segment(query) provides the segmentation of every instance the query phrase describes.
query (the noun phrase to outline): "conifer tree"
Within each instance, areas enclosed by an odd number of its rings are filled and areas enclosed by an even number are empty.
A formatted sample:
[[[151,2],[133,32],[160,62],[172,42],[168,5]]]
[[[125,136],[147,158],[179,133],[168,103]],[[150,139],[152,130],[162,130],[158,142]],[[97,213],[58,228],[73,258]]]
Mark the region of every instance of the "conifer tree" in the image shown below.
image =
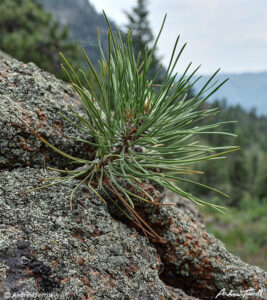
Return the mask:
[[[1,0],[0,5],[1,18],[0,19],[0,49],[21,61],[26,62],[33,62],[38,66],[62,78],[66,78],[64,74],[61,70],[60,64],[59,51],[62,51],[70,57],[70,60],[74,66],[79,64],[80,58],[80,52],[76,44],[68,42],[68,27],[61,27],[58,22],[54,21],[51,14],[45,12],[40,4],[33,0]]]
[[[144,58],[144,51],[147,46],[149,51],[152,51],[152,46],[154,38],[150,24],[148,18],[149,12],[147,6],[147,0],[137,0],[137,4],[132,10],[131,12],[126,12],[127,20],[128,18],[128,23],[126,27],[128,31],[132,31],[132,37],[134,48],[135,56],[138,57],[139,53],[141,53],[140,60],[141,62]],[[160,61],[156,54],[156,48],[155,50],[152,59],[149,75],[152,77],[156,74],[159,69],[160,65]],[[160,72],[158,79],[159,83],[161,81],[161,77],[164,72]]]

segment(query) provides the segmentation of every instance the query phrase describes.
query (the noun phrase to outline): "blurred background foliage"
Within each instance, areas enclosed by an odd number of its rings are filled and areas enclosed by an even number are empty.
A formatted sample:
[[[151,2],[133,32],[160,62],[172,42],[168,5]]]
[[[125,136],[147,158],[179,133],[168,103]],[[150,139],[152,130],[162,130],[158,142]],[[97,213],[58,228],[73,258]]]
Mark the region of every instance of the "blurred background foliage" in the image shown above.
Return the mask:
[[[215,116],[213,120],[205,120],[206,123],[217,121],[237,120],[238,124],[227,125],[228,131],[238,134],[237,138],[215,135],[207,135],[199,137],[206,142],[213,145],[234,144],[241,146],[241,150],[230,155],[225,159],[194,166],[206,174],[200,175],[198,179],[201,183],[208,184],[225,192],[230,196],[224,199],[207,190],[195,185],[186,187],[206,200],[228,207],[226,214],[219,214],[207,207],[200,208],[205,217],[205,221],[207,225],[207,230],[223,241],[231,252],[239,256],[245,261],[259,266],[267,270],[267,137],[267,116],[260,117],[256,115],[254,110],[246,111],[240,106],[227,106],[225,100],[220,100],[208,105],[215,107],[219,107],[220,113]]]
[[[213,233],[225,243],[228,249],[250,263],[258,265],[267,270],[267,127],[267,117],[258,115],[255,110],[248,111],[238,105],[231,106],[231,99],[223,100],[202,104],[214,107],[219,107],[220,113],[213,117],[202,121],[206,124],[231,120],[237,120],[237,124],[227,125],[227,131],[238,134],[237,138],[219,135],[202,135],[198,137],[202,142],[216,146],[228,144],[241,146],[242,150],[229,155],[227,159],[201,163],[195,165],[195,169],[205,172],[205,175],[192,175],[192,178],[226,192],[230,196],[227,200],[219,197],[210,191],[196,185],[188,185],[184,184],[184,188],[208,201],[229,207],[228,213],[224,215],[206,207],[201,208],[206,220],[208,231]],[[63,52],[75,69],[82,65],[80,46],[84,47],[92,62],[96,65],[99,58],[97,35],[97,26],[102,37],[102,46],[105,52],[107,48],[107,43],[105,39],[107,27],[104,17],[96,12],[92,4],[86,0],[0,0],[0,49],[20,60],[26,62],[31,62],[65,80],[60,68],[59,50]],[[138,0],[133,10],[127,12],[128,24],[119,30],[134,29],[133,38],[136,44],[136,54],[146,46],[150,47],[154,38],[148,20],[148,12],[146,0]],[[160,59],[155,53],[151,77],[160,66]],[[195,92],[190,91],[189,99]],[[114,28],[115,23],[111,23]]]
[[[0,19],[0,49],[23,62],[33,62],[40,67],[56,75],[60,78],[64,77],[60,66],[60,62],[58,54],[59,50],[63,51],[71,60],[74,66],[77,66],[80,62],[81,57],[79,48],[76,43],[70,42],[69,37],[69,28],[66,26],[61,26],[59,22],[55,21],[50,13],[44,11],[41,5],[34,1],[30,0],[1,0],[0,5],[1,18]]]

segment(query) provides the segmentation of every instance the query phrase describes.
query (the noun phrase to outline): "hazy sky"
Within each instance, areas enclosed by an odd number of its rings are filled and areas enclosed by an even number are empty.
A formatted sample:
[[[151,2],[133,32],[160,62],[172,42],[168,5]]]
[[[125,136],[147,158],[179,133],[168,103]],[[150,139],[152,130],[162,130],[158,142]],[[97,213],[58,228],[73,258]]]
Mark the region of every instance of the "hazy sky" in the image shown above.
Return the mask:
[[[206,74],[213,72],[221,66],[223,73],[230,72],[238,73],[243,72],[267,71],[267,0],[149,0],[150,21],[155,35],[158,31],[165,13],[168,14],[166,24],[159,45],[159,54],[167,61],[171,54],[171,50],[174,42],[178,34],[181,34],[181,43],[188,42],[177,70],[182,72],[186,65],[192,60],[193,66],[202,65],[200,73]],[[89,0],[99,12],[104,9],[110,18],[120,25],[125,24],[126,20],[122,10],[129,11],[135,4],[137,0]]]

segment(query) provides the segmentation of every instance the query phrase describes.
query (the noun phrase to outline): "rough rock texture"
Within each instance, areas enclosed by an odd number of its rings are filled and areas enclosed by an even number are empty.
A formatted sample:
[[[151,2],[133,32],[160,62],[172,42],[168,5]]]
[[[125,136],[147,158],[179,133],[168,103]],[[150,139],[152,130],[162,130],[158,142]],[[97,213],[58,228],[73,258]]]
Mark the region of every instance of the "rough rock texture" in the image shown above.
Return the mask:
[[[204,224],[195,221],[194,217],[175,206],[168,207],[164,206],[158,207],[139,201],[135,201],[135,209],[148,223],[152,228],[157,229],[157,233],[167,242],[164,244],[153,243],[157,249],[164,266],[163,272],[161,272],[160,277],[164,282],[174,287],[183,289],[187,294],[198,297],[202,299],[214,299],[219,292],[223,289],[227,291],[243,292],[251,288],[263,293],[264,297],[255,297],[252,299],[267,299],[267,273],[258,267],[247,264],[242,261],[237,257],[228,252],[224,245],[211,234],[206,232]],[[156,195],[154,199],[162,201],[157,192],[158,191],[150,191]]]
[[[89,139],[89,134],[84,133],[81,137],[81,132],[77,130],[60,116],[60,112],[69,117],[71,116],[67,106],[70,104],[77,109],[79,104],[78,97],[71,86],[62,81],[57,79],[52,75],[37,68],[33,63],[25,64],[13,59],[9,60],[0,60],[0,168],[9,168],[29,166],[34,167],[42,167],[46,165],[51,165],[59,167],[70,167],[71,161],[57,154],[38,140],[16,116],[14,112],[30,126],[34,130],[44,138],[57,147],[71,155],[89,159],[93,150],[88,145],[80,142],[75,141],[69,137],[74,136]]]
[[[124,219],[125,224],[117,220],[122,217],[112,207],[103,205],[85,186],[78,191],[73,202],[73,212],[69,208],[69,195],[76,182],[72,181],[28,194],[22,192],[41,184],[40,178],[48,177],[54,174],[42,168],[45,164],[61,167],[71,167],[70,162],[44,146],[14,115],[13,110],[37,132],[52,143],[70,154],[90,158],[92,150],[85,144],[74,142],[69,136],[80,134],[57,114],[60,111],[68,115],[67,104],[71,103],[79,110],[77,97],[70,86],[51,75],[40,70],[33,64],[23,64],[13,60],[0,60],[0,294],[0,299],[16,293],[51,293],[53,299],[195,299],[193,295],[202,299],[214,299],[221,289],[238,291],[252,288],[265,290],[263,298],[249,298],[253,299],[266,299],[266,273],[259,268],[246,264],[226,250],[222,243],[206,232],[204,224],[197,210],[184,199],[175,207],[157,207],[136,201],[136,209],[167,243],[162,245],[154,241],[149,242]],[[155,201],[163,201],[163,192],[148,184],[148,192],[155,196]]]
[[[173,192],[169,191],[167,191],[166,194],[166,198],[164,202],[172,202],[176,203],[177,207],[184,211],[185,213],[191,217],[193,221],[203,224],[204,224],[204,220],[203,216],[191,200],[187,199],[183,197],[179,196]]]
[[[235,256],[228,252],[223,244],[212,235],[207,233],[204,227],[199,224],[192,221],[190,217],[177,208],[172,208],[169,210],[170,218],[170,227],[164,231],[163,235],[169,242],[165,248],[160,249],[161,256],[165,269],[161,276],[168,284],[182,288],[188,294],[197,296],[203,299],[213,299],[224,287],[228,290],[243,291],[253,287],[256,291],[263,289],[266,297],[267,275],[262,269],[245,263]]]
[[[160,295],[168,297],[165,286],[158,276],[158,270],[162,267],[155,249],[145,238],[123,224],[111,218],[104,204],[85,188],[81,189],[76,195],[74,205],[74,210],[70,212],[68,199],[75,182],[70,182],[44,190],[40,190],[30,194],[20,195],[21,191],[39,184],[38,178],[54,175],[49,171],[26,168],[0,172],[0,235],[0,279],[2,293],[16,293],[28,292],[53,293],[60,299],[89,299],[85,297],[93,296],[97,299],[160,299]]]

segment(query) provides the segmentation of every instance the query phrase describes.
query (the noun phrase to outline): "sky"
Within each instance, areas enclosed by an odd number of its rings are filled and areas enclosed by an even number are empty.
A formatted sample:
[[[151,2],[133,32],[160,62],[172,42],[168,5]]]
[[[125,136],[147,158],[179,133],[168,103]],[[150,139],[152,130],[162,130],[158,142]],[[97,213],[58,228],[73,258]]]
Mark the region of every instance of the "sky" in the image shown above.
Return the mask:
[[[150,13],[149,20],[155,36],[160,28],[165,13],[167,13],[167,19],[164,30],[158,45],[158,54],[163,58],[163,62],[167,63],[171,55],[173,45],[178,34],[181,34],[180,44],[180,48],[184,42],[188,42],[177,68],[177,72],[182,72],[191,60],[195,67],[201,64],[200,74],[210,74],[221,68],[221,73],[232,73],[255,72],[267,71],[267,0],[148,0],[148,6]],[[130,11],[137,1],[133,0],[89,0],[99,12],[104,9],[108,16],[112,19],[119,25],[124,25],[127,21],[123,11]]]

